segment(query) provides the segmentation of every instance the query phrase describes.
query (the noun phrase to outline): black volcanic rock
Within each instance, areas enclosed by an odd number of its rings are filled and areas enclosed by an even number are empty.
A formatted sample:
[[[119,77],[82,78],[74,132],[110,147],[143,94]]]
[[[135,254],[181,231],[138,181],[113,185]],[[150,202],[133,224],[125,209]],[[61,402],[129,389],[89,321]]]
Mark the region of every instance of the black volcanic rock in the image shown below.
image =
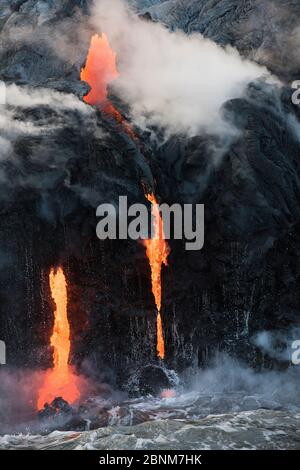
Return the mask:
[[[144,14],[150,15],[153,20],[163,22],[172,30],[181,29],[190,34],[199,32],[205,36],[224,46],[229,45],[236,47],[241,54],[266,66],[283,80],[299,79],[300,65],[298,52],[300,44],[299,27],[300,3],[296,0],[186,0],[163,0],[152,6],[146,5],[143,0],[136,0]]]
[[[139,390],[141,394],[146,395],[153,395],[155,396],[160,394],[163,390],[171,387],[170,381],[164,369],[158,366],[149,366],[151,365],[141,368],[139,380]]]
[[[38,415],[41,420],[52,418],[60,414],[64,415],[68,415],[72,414],[72,407],[61,397],[56,397],[50,404],[48,403],[45,404],[43,410],[39,411]]]
[[[173,344],[170,357],[180,357],[185,366],[198,351],[200,364],[217,345],[254,363],[259,363],[251,338],[255,331],[280,328],[285,329],[298,323],[299,294],[297,287],[299,280],[299,251],[297,239],[300,215],[298,202],[300,197],[299,172],[299,137],[291,131],[286,115],[282,113],[282,106],[271,100],[268,90],[262,90],[258,84],[249,88],[248,97],[226,103],[225,110],[241,129],[241,135],[225,154],[220,165],[216,168],[205,161],[205,146],[201,137],[183,141],[175,138],[160,149],[161,175],[159,186],[164,189],[160,196],[169,203],[180,202],[203,202],[206,206],[205,249],[200,252],[186,252],[180,244],[172,244],[170,263],[172,270],[166,271],[164,317],[168,316],[169,344]],[[188,333],[188,339],[173,343],[175,322],[177,332],[186,332],[186,324],[189,320],[193,326]],[[177,312],[185,312],[180,322],[176,322]],[[204,159],[193,157],[202,155]]]

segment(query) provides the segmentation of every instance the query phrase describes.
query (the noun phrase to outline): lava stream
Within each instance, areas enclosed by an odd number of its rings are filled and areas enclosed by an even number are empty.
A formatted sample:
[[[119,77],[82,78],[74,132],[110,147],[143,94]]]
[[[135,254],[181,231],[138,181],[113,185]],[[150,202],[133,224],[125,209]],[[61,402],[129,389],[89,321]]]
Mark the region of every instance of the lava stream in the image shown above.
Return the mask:
[[[80,395],[77,383],[77,377],[72,371],[68,363],[70,352],[70,326],[68,321],[67,308],[67,285],[65,276],[61,267],[56,272],[52,268],[49,276],[49,280],[52,298],[55,304],[54,315],[55,318],[53,332],[51,338],[51,345],[54,349],[53,358],[53,368],[47,371],[43,385],[38,393],[38,400],[37,405],[38,409],[42,409],[45,403],[51,403],[57,397],[61,397],[70,403],[74,403],[78,399]]]
[[[107,101],[108,89],[109,83],[118,77],[118,73],[116,63],[116,55],[113,51],[109,43],[107,36],[103,32],[102,37],[96,34],[92,37],[90,46],[85,66],[81,71],[80,79],[88,83],[91,88],[90,92],[83,98],[85,102],[91,105],[101,105]]]
[[[111,116],[122,126],[124,130],[133,140],[137,140],[137,137],[129,125],[121,114],[108,99],[108,85],[119,76],[116,61],[116,54],[112,49],[105,33],[102,33],[102,36],[95,34],[92,38],[85,66],[81,71],[80,77],[82,81],[87,82],[91,88],[90,92],[84,97],[84,101],[88,104],[97,106],[106,114]]]
[[[161,312],[161,300],[162,296],[161,273],[162,265],[167,265],[167,259],[170,251],[164,235],[163,222],[159,211],[159,207],[154,194],[149,194],[145,196],[152,203],[152,213],[154,225],[154,233],[152,238],[144,241],[146,248],[146,253],[149,260],[151,271],[152,290],[155,300],[158,313],[157,316],[157,348],[158,356],[163,360],[165,356],[165,348]]]
[[[108,98],[108,85],[119,76],[116,63],[116,56],[109,43],[107,36],[103,32],[102,36],[95,34],[92,38],[85,66],[81,71],[80,79],[89,84],[91,88],[90,92],[84,97],[84,101],[89,104],[98,106],[103,112],[112,117],[119,123],[132,140],[138,140],[134,132],[118,110],[114,106]],[[146,194],[147,199],[152,203],[152,211],[154,218],[155,233],[153,238],[149,240],[144,240],[151,269],[152,289],[154,295],[158,313],[157,318],[157,349],[159,357],[163,359],[165,355],[165,351],[163,329],[161,315],[161,272],[162,264],[167,265],[167,258],[169,253],[169,249],[164,237],[163,224],[154,194]]]

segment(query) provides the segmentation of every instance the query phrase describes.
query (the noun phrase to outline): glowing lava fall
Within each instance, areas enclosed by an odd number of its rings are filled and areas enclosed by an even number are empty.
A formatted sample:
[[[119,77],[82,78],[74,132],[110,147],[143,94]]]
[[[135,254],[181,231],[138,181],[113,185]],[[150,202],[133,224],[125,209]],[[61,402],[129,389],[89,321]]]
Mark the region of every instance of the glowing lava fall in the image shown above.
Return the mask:
[[[81,79],[89,84],[91,88],[90,92],[84,97],[84,101],[88,104],[97,106],[105,113],[113,117],[122,127],[132,140],[137,141],[137,137],[134,132],[118,110],[113,105],[108,98],[108,85],[119,76],[116,63],[116,56],[109,43],[107,36],[103,32],[102,36],[95,34],[92,38],[85,66],[81,71]],[[146,198],[151,202],[154,221],[154,234],[153,238],[144,242],[147,250],[147,255],[151,269],[152,289],[158,313],[157,316],[157,349],[158,355],[162,360],[165,355],[165,350],[163,328],[161,314],[161,274],[162,264],[167,265],[167,258],[169,254],[169,249],[164,237],[163,224],[154,194],[145,194]]]
[[[74,403],[78,399],[80,395],[77,383],[77,377],[72,371],[68,363],[70,351],[70,326],[68,321],[67,308],[68,301],[67,298],[67,285],[65,276],[61,267],[56,272],[52,268],[49,276],[49,280],[52,298],[55,304],[54,315],[54,326],[51,338],[51,345],[54,349],[53,356],[53,368],[47,371],[43,385],[38,393],[37,409],[42,409],[45,403],[51,403],[57,397],[61,397],[70,403]]]
[[[92,38],[85,66],[81,70],[80,79],[88,83],[91,88],[90,92],[84,97],[84,101],[88,104],[98,106],[104,113],[113,117],[116,121],[133,140],[137,140],[136,135],[121,114],[108,99],[108,85],[119,76],[116,61],[116,54],[112,49],[105,33],[102,33],[102,36],[95,34]]]
[[[92,38],[85,66],[81,71],[81,80],[85,81],[90,85],[91,89],[89,93],[84,98],[85,102],[91,105],[101,105],[107,101],[107,95],[108,93],[107,88],[109,83],[113,80],[118,77],[118,73],[116,63],[116,55],[111,48],[107,37],[103,32],[102,36],[95,34]]]
[[[161,313],[161,300],[162,296],[161,275],[162,265],[167,265],[167,260],[169,253],[169,248],[165,238],[162,219],[159,211],[159,207],[154,194],[149,194],[145,196],[152,203],[152,213],[154,225],[154,233],[152,238],[144,241],[146,248],[146,252],[149,262],[151,270],[152,291],[154,296],[158,313],[157,316],[157,351],[160,358],[164,360],[165,354],[165,347],[162,322]]]

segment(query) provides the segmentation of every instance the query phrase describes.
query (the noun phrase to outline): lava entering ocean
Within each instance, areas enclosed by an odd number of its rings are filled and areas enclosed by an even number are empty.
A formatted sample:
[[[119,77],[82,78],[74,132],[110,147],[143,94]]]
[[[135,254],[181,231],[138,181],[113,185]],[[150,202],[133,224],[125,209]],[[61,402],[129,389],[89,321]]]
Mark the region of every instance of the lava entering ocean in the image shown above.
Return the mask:
[[[84,97],[84,101],[88,104],[97,106],[106,114],[113,117],[123,128],[125,132],[129,135],[132,140],[137,140],[135,133],[119,111],[113,105],[108,98],[108,85],[119,76],[116,61],[116,54],[112,49],[105,33],[102,33],[102,36],[95,34],[92,38],[85,66],[81,69],[80,80],[87,82],[91,88],[90,92]]]
[[[170,251],[164,235],[163,221],[159,211],[159,207],[154,194],[149,194],[145,196],[152,203],[152,212],[154,224],[154,233],[152,238],[144,241],[146,248],[146,253],[149,260],[151,271],[152,289],[158,313],[157,316],[157,348],[158,356],[163,360],[165,356],[165,347],[161,313],[161,300],[162,296],[161,273],[162,265],[167,265],[167,259]]]
[[[51,338],[51,344],[54,350],[53,357],[54,367],[47,371],[43,385],[38,393],[37,409],[42,409],[46,403],[51,403],[57,397],[62,397],[70,403],[74,403],[78,399],[80,395],[77,383],[77,377],[72,371],[68,363],[70,351],[70,326],[68,321],[67,308],[68,299],[67,298],[67,285],[65,276],[61,267],[56,272],[52,268],[49,277],[50,287],[53,300],[55,304],[54,316],[55,318],[53,332]]]

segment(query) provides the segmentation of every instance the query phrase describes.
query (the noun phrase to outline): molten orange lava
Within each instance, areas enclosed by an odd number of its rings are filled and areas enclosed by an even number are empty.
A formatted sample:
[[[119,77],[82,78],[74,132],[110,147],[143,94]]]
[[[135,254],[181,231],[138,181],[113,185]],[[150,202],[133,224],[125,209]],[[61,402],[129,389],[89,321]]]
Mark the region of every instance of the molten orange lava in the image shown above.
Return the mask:
[[[109,83],[113,80],[118,77],[118,73],[116,63],[116,55],[113,51],[109,43],[107,36],[103,33],[102,36],[96,34],[92,37],[85,67],[82,68],[80,78],[88,83],[91,88],[90,92],[83,98],[85,102],[91,105],[102,105],[107,99],[108,90],[107,88]]]
[[[167,265],[167,260],[169,253],[169,248],[165,238],[162,219],[159,211],[159,207],[154,194],[149,194],[145,196],[152,203],[152,212],[154,223],[154,233],[152,238],[144,241],[146,248],[146,253],[149,260],[151,271],[152,289],[158,313],[157,318],[157,348],[158,356],[163,360],[165,356],[165,348],[163,330],[161,315],[160,313],[161,309],[161,299],[162,295],[161,278],[161,274],[162,264]]]
[[[164,389],[161,393],[160,397],[163,398],[174,398],[176,396],[176,392],[174,390],[170,389]]]
[[[90,92],[84,97],[84,101],[88,104],[97,106],[106,114],[111,116],[122,126],[125,131],[132,139],[136,140],[137,138],[130,126],[121,114],[108,99],[108,85],[119,76],[116,61],[116,55],[112,49],[107,37],[104,32],[101,36],[95,34],[92,38],[85,66],[81,71],[80,78],[89,84],[91,88]]]
[[[42,409],[45,403],[51,403],[57,397],[61,397],[70,403],[74,403],[79,398],[80,394],[77,385],[77,376],[74,375],[68,363],[70,351],[70,327],[67,314],[67,289],[66,278],[61,267],[56,272],[52,269],[49,276],[50,287],[53,300],[55,304],[54,316],[55,317],[53,333],[51,337],[51,345],[54,348],[53,361],[54,366],[51,370],[47,371],[45,381],[38,393],[38,400],[37,405],[38,409]]]
[[[157,350],[158,356],[162,359],[164,359],[165,355],[165,348],[163,330],[162,321],[160,312],[158,312],[157,317]]]

